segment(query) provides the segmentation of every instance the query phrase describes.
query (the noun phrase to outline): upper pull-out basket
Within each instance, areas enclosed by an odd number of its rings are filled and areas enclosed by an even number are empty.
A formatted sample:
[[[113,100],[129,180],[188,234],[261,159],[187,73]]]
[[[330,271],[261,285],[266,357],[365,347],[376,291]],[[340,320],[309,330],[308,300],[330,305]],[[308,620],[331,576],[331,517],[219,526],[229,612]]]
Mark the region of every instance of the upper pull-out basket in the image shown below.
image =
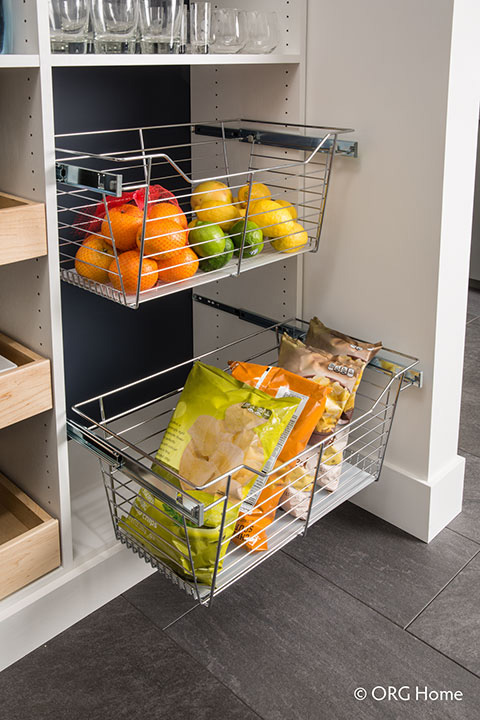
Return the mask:
[[[304,253],[318,250],[334,153],[356,156],[356,142],[338,141],[338,135],[347,129],[242,121],[174,125],[72,134],[57,136],[57,166],[61,276],[63,280],[132,308],[143,302]],[[188,225],[200,221],[203,226],[201,232],[192,233]],[[252,233],[255,227],[242,223],[243,218],[261,228]]]

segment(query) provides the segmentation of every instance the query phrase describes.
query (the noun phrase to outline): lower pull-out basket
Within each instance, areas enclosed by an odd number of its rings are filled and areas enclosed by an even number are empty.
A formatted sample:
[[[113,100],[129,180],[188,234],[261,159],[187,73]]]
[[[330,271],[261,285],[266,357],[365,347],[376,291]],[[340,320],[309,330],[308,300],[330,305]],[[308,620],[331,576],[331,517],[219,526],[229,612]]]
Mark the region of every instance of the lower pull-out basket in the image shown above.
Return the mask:
[[[300,454],[268,473],[255,472],[263,487],[272,489],[269,507],[264,510],[270,521],[251,530],[244,521],[238,521],[240,507],[245,500],[233,501],[229,491],[234,470],[200,486],[169,472],[155,457],[182,389],[183,382],[195,359],[76,405],[74,409],[79,421],[69,422],[69,435],[99,456],[115,534],[120,541],[204,604],[209,604],[215,596],[300,534],[305,534],[310,525],[374,481],[378,480],[400,391],[408,386],[420,384],[421,373],[411,369],[418,363],[415,358],[384,349],[365,369],[356,397],[353,420],[334,436],[310,446]],[[275,324],[200,357],[203,361],[224,368],[228,359],[250,361],[267,365],[275,365],[281,333],[286,330],[298,337],[307,332],[308,324],[297,321]],[[223,488],[223,493],[207,494],[212,483]],[[240,534],[250,529],[248,543],[239,539]],[[256,481],[249,492],[253,494],[258,488]]]

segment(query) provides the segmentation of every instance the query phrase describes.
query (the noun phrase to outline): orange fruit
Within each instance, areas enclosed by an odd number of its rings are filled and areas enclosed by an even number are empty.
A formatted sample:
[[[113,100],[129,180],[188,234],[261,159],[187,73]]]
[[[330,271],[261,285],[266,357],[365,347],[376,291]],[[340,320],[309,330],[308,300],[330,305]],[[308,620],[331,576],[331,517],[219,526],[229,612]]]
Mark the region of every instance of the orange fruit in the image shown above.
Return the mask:
[[[180,248],[186,246],[188,238],[188,233],[179,226],[178,222],[170,218],[160,218],[147,222],[145,233],[144,257],[153,255],[155,260],[167,260],[175,256],[175,252]],[[136,243],[139,249],[141,246],[142,228],[140,228],[137,234]]]
[[[125,293],[130,294],[136,293],[140,268],[140,253],[136,250],[131,250],[121,254],[118,259],[122,279]],[[141,269],[141,278],[140,289],[141,291],[150,289],[155,285],[158,279],[158,267],[156,262],[152,259],[144,258]],[[109,267],[109,279],[113,286],[118,290],[122,289],[116,261],[114,258]]]
[[[90,235],[83,241],[82,245],[77,251],[75,258],[75,268],[78,274],[91,280],[101,283],[107,282],[108,278],[108,269],[111,263],[113,252],[112,247],[102,238],[94,235]]]
[[[173,203],[163,202],[159,202],[151,207],[148,213],[148,217],[153,219],[158,218],[165,218],[167,217],[177,222],[183,229],[187,229],[188,222],[185,213],[175,205]]]
[[[109,214],[112,232],[107,218],[104,219],[101,226],[101,234],[105,236],[106,242],[113,246],[111,237],[112,233],[117,250],[121,252],[135,248],[137,233],[143,222],[143,211],[139,209],[136,205],[129,204],[125,204],[109,210]]]
[[[178,281],[192,277],[197,272],[199,265],[199,261],[197,255],[190,248],[186,247],[176,251],[174,259],[168,259],[157,262],[158,268],[158,274],[159,280],[166,283]]]

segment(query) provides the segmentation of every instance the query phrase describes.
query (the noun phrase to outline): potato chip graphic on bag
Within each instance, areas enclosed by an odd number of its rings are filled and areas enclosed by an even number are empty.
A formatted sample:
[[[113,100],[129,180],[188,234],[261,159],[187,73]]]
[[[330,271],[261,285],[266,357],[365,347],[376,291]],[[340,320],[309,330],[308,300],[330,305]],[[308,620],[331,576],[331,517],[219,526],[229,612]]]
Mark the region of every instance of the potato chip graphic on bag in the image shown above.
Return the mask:
[[[158,463],[151,466],[155,472],[205,505],[204,526],[197,527],[183,517],[176,509],[141,490],[128,515],[120,519],[121,527],[178,574],[190,580],[194,577],[200,582],[211,586],[220,541],[218,572],[220,572],[242,501],[257,476],[254,471],[270,470],[288,436],[287,428],[299,402],[298,398],[274,398],[239,381],[219,369],[197,362],[190,372],[157,454]],[[228,499],[209,508],[212,503],[226,493],[228,474],[238,468],[231,476]],[[219,533],[224,512],[226,521],[222,538]],[[184,480],[179,481],[168,469],[174,469]]]
[[[185,481],[179,481],[183,490],[194,496],[197,491],[214,497],[226,492],[228,478],[214,480],[233,471],[229,494],[230,499],[240,501],[248,491],[248,484],[253,482],[256,476],[254,471],[266,470],[273,465],[288,437],[285,431],[299,403],[299,398],[274,398],[233,378],[228,373],[197,361],[189,374],[176,409],[166,431],[157,455],[157,460],[178,472]]]

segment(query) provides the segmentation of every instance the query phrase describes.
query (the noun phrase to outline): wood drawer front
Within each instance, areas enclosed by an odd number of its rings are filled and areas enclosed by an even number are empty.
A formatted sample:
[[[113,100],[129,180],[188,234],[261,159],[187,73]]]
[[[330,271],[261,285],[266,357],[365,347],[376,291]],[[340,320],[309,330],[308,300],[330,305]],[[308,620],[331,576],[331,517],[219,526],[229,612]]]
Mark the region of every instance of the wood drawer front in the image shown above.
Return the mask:
[[[0,266],[10,263],[42,256],[47,254],[45,211],[43,203],[33,202],[0,192]]]
[[[0,473],[0,599],[16,591],[60,565],[59,525],[57,520],[52,518],[30,498]]]
[[[0,373],[0,429],[52,408],[50,361],[0,333],[0,354],[16,363],[18,367]]]

